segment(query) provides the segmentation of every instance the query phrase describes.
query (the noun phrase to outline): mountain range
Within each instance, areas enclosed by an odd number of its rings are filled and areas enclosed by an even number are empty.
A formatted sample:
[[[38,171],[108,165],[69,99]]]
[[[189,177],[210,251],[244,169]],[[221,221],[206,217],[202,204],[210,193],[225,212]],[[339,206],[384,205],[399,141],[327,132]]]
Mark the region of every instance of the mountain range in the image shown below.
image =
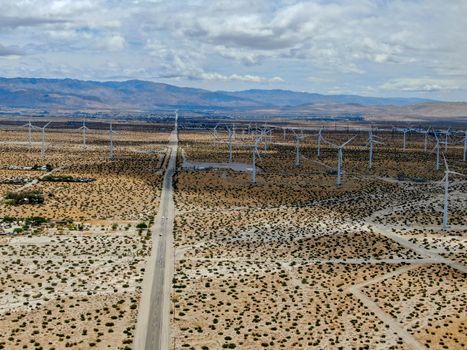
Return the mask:
[[[287,115],[294,116],[314,115],[319,116],[329,116],[346,114],[355,114],[367,117],[383,118],[391,115],[397,118],[417,119],[444,117],[463,121],[467,120],[467,102],[451,103],[419,98],[388,98],[351,95],[331,95],[283,90],[265,90],[257,89],[238,91],[212,91],[196,88],[180,87],[167,84],[137,80],[100,82],[69,79],[15,78],[0,78],[0,109],[38,109],[46,111],[70,110],[89,111],[113,111],[117,110],[130,111],[153,111],[163,109],[210,110],[233,112],[247,112],[252,115],[266,114],[273,116]]]
[[[218,108],[291,107],[315,103],[358,104],[364,106],[376,106],[389,105],[402,106],[425,102],[432,102],[432,100],[416,98],[389,98],[367,97],[352,95],[325,95],[312,93],[283,90],[248,90],[231,92],[227,91],[210,91],[202,89],[181,87],[165,84],[139,80],[99,82],[68,79],[4,78],[0,78],[0,106],[18,108],[111,108],[134,108],[148,110],[163,108]]]

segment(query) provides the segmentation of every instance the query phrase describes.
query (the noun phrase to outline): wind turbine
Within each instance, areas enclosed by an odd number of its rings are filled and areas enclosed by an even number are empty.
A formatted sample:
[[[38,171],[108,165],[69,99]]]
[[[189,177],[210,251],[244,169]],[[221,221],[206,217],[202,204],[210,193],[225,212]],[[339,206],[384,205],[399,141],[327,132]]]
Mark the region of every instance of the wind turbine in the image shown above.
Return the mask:
[[[302,129],[300,134],[295,133],[295,131],[293,131],[295,138],[295,155],[296,153],[295,160],[295,166],[299,166],[300,164],[300,143],[304,138],[303,132]]]
[[[319,158],[321,153],[320,152],[320,148],[321,142],[323,138],[322,135],[323,127],[320,127],[319,132],[318,130],[318,134],[316,134],[317,138],[317,157]]]
[[[447,152],[448,144],[448,136],[452,135],[451,134],[450,130],[452,129],[448,128],[447,130],[440,132],[443,133],[445,135],[445,139],[444,143],[445,147],[445,152]]]
[[[336,183],[339,187],[341,184],[341,169],[343,157],[343,151],[344,147],[352,141],[356,136],[356,135],[354,136],[342,144],[341,145],[337,145],[323,139],[323,141],[337,148],[338,150],[338,169],[336,181]]]
[[[404,129],[399,128],[396,130],[403,132],[403,151],[406,151],[406,134],[412,130],[409,128],[402,128]]]
[[[112,125],[112,121],[110,122],[109,135],[109,159],[112,160],[114,159],[114,151],[113,138],[113,134],[117,133],[114,131],[113,130]]]
[[[217,124],[216,124],[213,130],[213,135],[214,133],[215,138],[217,138],[217,129],[220,123],[219,123]]]
[[[83,146],[85,149],[86,145],[86,134],[89,129],[86,125],[85,123],[85,119],[83,119],[83,125],[79,128],[78,129],[78,130],[82,130]]]
[[[228,136],[229,150],[229,163],[232,163],[232,141],[235,136],[235,130],[233,126],[232,128],[226,127],[228,132]]]
[[[257,138],[252,148],[252,183],[255,184],[256,184],[256,156],[257,156],[261,159],[258,149],[258,143],[260,142],[260,138]]]
[[[35,128],[32,124],[30,120],[29,120],[27,124],[21,126],[24,127],[28,127],[28,140],[29,146],[31,149],[32,145],[32,129]]]
[[[261,137],[261,139],[264,139],[264,150],[267,151],[268,149],[268,138],[270,143],[271,139],[271,129],[267,129],[265,125],[264,127],[260,129]]]
[[[446,159],[443,154],[445,169],[445,175],[442,181],[444,181],[444,198],[443,219],[443,229],[446,230],[449,228],[448,217],[449,194],[449,174],[464,176],[466,175],[457,172],[451,171],[449,170],[448,165]]]
[[[384,144],[376,139],[377,135],[376,137],[373,133],[373,131],[371,127],[369,130],[369,136],[368,140],[369,148],[369,158],[368,167],[371,171],[372,167],[373,161],[373,152],[374,144]]]
[[[41,159],[43,159],[45,155],[45,141],[46,135],[45,131],[46,127],[52,122],[49,122],[42,127],[43,128],[37,127],[35,127],[41,129]]]
[[[434,149],[436,152],[436,170],[439,170],[440,166],[440,142],[435,130],[434,134],[436,142]]]
[[[463,142],[464,140],[463,155],[463,159],[464,163],[466,161],[467,149],[467,130],[465,131],[464,132],[464,137]]]
[[[428,141],[428,137],[430,130],[430,126],[428,129],[419,131],[419,133],[421,133],[425,135],[424,138],[424,152],[428,151],[427,150]]]

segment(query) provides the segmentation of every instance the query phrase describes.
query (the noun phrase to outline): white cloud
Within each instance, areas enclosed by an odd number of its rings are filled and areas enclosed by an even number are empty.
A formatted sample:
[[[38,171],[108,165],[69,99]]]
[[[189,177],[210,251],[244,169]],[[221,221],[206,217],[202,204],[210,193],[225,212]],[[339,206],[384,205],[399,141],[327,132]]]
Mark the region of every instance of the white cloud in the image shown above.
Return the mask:
[[[446,90],[458,90],[462,88],[458,81],[454,80],[447,80],[427,78],[401,78],[388,81],[379,87],[383,90],[397,91],[422,92],[430,92]]]
[[[199,78],[206,80],[229,81],[237,81],[257,83],[262,83],[266,82],[268,83],[272,83],[285,82],[281,77],[266,78],[255,75],[242,75],[238,74],[224,75],[217,73],[208,73],[204,72],[199,74]]]
[[[119,51],[124,49],[126,44],[126,42],[124,38],[120,35],[114,35],[104,39],[104,43],[103,46],[107,49],[111,51]]]

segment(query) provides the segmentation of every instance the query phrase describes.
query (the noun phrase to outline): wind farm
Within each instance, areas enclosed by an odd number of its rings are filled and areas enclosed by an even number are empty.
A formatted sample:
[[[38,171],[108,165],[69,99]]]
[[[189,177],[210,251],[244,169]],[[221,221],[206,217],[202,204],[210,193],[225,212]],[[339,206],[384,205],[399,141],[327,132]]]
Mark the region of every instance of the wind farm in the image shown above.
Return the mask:
[[[40,313],[56,313],[50,301],[60,299],[67,306],[80,294],[78,312],[90,313],[102,299],[121,300],[120,317],[95,316],[83,323],[87,334],[79,334],[71,327],[57,336],[45,329],[38,331],[44,346],[90,347],[169,348],[257,348],[332,347],[423,348],[449,336],[443,344],[463,343],[460,323],[438,328],[430,325],[462,313],[463,303],[449,297],[460,292],[465,281],[466,195],[465,131],[458,129],[361,124],[341,125],[319,122],[298,123],[216,120],[195,129],[188,125],[183,111],[171,112],[172,122],[143,123],[113,120],[39,120],[0,125],[3,160],[0,181],[3,195],[1,232],[5,272],[10,274],[19,253],[37,260],[36,269],[46,269],[56,241],[62,242],[58,253],[65,269],[72,256],[83,253],[97,263],[111,253],[120,256],[105,267],[132,260],[132,270],[119,269],[107,282],[90,281],[78,287],[73,278],[92,278],[87,271],[94,265],[88,263],[56,285],[41,282],[41,272],[29,293],[16,293],[13,284],[7,283],[2,296],[5,306],[0,323],[10,337],[0,339],[8,348],[22,345]],[[432,284],[428,287],[441,299],[430,298],[439,305],[437,313],[422,313],[417,328],[377,303],[378,288],[394,279],[403,285],[416,270],[427,274],[441,268],[446,272],[429,275],[436,284],[451,283],[457,287],[445,293]],[[163,179],[171,153],[174,157],[172,163],[174,209],[157,209],[168,199]],[[10,327],[15,316],[28,320],[20,332]],[[423,302],[412,311],[410,305],[398,307],[400,313],[425,311]],[[162,231],[158,228],[172,215],[173,224]],[[29,245],[28,252],[16,250],[21,243]],[[163,260],[164,267],[153,269],[152,264]],[[403,295],[404,289],[392,291],[393,297]],[[33,258],[40,246],[42,258]],[[92,248],[95,240],[106,245]],[[101,330],[98,324],[110,324]],[[331,326],[336,332],[324,331]],[[105,334],[112,329],[111,339]]]

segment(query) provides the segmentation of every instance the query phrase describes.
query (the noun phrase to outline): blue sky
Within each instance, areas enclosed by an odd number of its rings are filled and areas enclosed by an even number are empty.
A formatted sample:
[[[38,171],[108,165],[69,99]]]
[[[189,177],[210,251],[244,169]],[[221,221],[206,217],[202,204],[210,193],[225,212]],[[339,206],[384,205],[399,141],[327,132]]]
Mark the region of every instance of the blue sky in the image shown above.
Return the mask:
[[[467,0],[388,1],[379,0],[325,1],[263,0],[170,1],[154,0],[0,0],[0,76],[11,77],[20,76],[24,77],[73,78],[91,80],[114,80],[141,79],[216,90],[233,90],[255,88],[276,88],[332,94],[355,94],[377,96],[414,96],[457,101],[467,101]]]

